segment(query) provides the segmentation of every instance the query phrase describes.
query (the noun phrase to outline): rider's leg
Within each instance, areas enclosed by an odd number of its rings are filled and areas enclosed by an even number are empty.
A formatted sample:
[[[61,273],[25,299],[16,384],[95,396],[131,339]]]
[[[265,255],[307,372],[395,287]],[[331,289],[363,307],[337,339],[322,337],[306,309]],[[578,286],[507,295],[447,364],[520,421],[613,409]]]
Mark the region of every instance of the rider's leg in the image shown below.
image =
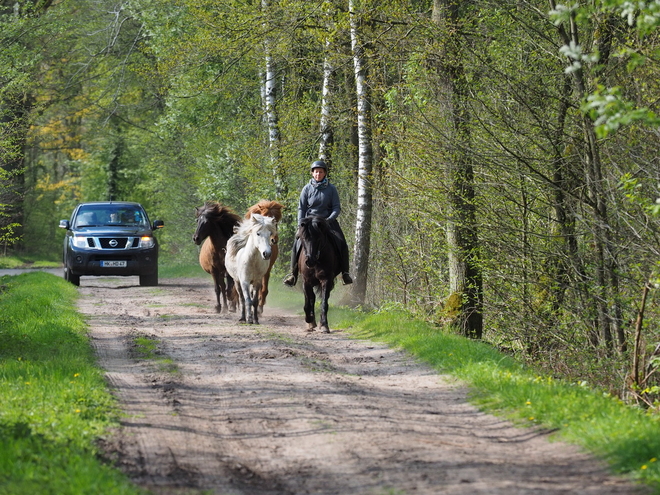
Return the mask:
[[[349,273],[349,253],[348,246],[345,240],[341,244],[341,262],[342,280],[344,285],[352,284],[353,282],[352,278]]]
[[[298,261],[300,249],[300,242],[298,238],[296,238],[293,245],[292,249],[291,260],[291,273],[284,279],[283,283],[288,286],[292,287],[296,285],[297,281],[298,271]]]
[[[342,274],[342,281],[344,285],[354,283],[349,273],[349,249],[343,232],[336,219],[329,222],[331,230],[333,231],[338,242],[338,246],[340,250],[340,267]]]

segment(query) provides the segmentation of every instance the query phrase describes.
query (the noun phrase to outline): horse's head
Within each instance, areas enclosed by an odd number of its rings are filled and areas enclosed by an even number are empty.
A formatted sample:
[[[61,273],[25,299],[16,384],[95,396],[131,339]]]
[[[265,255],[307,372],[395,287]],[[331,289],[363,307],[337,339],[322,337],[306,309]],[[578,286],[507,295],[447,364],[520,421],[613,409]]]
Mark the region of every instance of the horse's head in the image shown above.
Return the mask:
[[[192,239],[195,244],[199,245],[208,237],[217,232],[227,239],[233,234],[233,227],[239,223],[240,218],[228,208],[215,201],[207,201],[204,206],[195,208],[197,227]]]
[[[199,245],[209,236],[211,225],[207,213],[206,205],[204,206],[195,208],[197,226],[192,238],[193,242],[197,245]]]
[[[306,267],[313,268],[318,262],[322,247],[330,231],[326,220],[321,217],[311,216],[303,219],[299,227],[298,234],[302,244],[302,251],[304,254]]]
[[[246,219],[251,217],[252,214],[260,214],[264,216],[273,217],[276,222],[280,222],[282,217],[282,210],[284,207],[284,205],[276,201],[262,199],[256,204],[249,208],[245,216]]]
[[[272,247],[277,241],[277,223],[274,218],[261,215],[257,213],[253,213],[250,219],[253,242],[264,260],[270,259],[272,252]]]

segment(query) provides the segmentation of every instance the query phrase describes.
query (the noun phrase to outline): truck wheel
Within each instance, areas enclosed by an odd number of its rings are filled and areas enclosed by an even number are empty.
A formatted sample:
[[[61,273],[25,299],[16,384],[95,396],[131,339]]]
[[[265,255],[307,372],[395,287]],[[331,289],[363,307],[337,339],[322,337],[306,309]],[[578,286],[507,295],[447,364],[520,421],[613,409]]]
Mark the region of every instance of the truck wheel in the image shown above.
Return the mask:
[[[69,268],[65,268],[64,276],[65,280],[69,281],[71,283],[76,286],[80,286],[80,276],[78,275],[74,275]]]
[[[157,286],[158,284],[158,273],[154,273],[156,274],[145,275],[141,275],[139,276],[140,282],[140,286]]]

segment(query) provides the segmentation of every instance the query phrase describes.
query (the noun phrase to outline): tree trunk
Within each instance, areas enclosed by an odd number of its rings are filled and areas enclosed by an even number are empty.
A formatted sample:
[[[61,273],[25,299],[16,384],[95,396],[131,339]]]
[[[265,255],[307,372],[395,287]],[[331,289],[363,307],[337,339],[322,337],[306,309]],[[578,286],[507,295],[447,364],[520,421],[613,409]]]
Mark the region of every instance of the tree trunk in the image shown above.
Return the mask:
[[[333,85],[334,69],[329,59],[329,53],[327,53],[324,59],[323,72],[323,82],[321,108],[320,131],[319,159],[324,160],[329,167],[331,166],[332,154],[332,146],[334,143],[334,132],[331,119],[332,110],[331,101],[334,92]],[[331,42],[327,39],[326,44],[326,51],[328,51]]]
[[[602,164],[600,157],[600,149],[593,123],[586,114],[582,120],[582,126],[585,149],[585,175],[593,216],[593,238],[597,291],[597,331],[603,344],[610,350],[613,346],[612,326],[616,329],[619,339],[623,339],[623,333],[620,324],[619,294],[617,268],[610,231],[607,202],[603,187]],[[568,26],[559,25],[558,30],[564,44],[578,46],[580,42],[577,24],[572,18]],[[577,99],[583,101],[587,93],[587,85],[582,67],[572,71]],[[606,47],[608,36],[601,36],[601,45]],[[549,0],[550,8],[555,9],[555,0]],[[614,314],[608,310],[611,302]],[[620,342],[621,347],[626,342]]]
[[[367,72],[364,47],[359,36],[358,23],[354,0],[349,0],[351,42],[354,65],[357,105],[358,157],[357,204],[354,253],[354,269],[355,279],[351,294],[351,302],[354,306],[363,305],[365,301],[369,263],[372,214],[372,172],[373,164],[371,114],[371,97],[369,87],[366,82]]]
[[[456,305],[457,315],[454,322],[464,336],[478,339],[482,337],[483,329],[483,282],[479,259],[479,246],[475,208],[474,173],[470,154],[471,140],[469,125],[470,118],[465,90],[465,80],[461,57],[461,51],[459,3],[453,0],[434,0],[432,17],[434,22],[444,30],[447,37],[446,50],[440,71],[444,94],[450,119],[453,147],[445,167],[448,190],[448,214],[446,229],[451,300]]]
[[[275,195],[277,200],[283,200],[287,193],[287,187],[281,163],[281,140],[276,103],[277,88],[276,83],[276,73],[271,51],[269,39],[267,35],[264,39],[265,69],[265,75],[262,82],[262,94],[269,139],[269,147],[271,166],[275,187]],[[267,19],[270,5],[268,0],[262,0],[261,4],[265,19]],[[264,32],[268,31],[267,20],[264,23]]]

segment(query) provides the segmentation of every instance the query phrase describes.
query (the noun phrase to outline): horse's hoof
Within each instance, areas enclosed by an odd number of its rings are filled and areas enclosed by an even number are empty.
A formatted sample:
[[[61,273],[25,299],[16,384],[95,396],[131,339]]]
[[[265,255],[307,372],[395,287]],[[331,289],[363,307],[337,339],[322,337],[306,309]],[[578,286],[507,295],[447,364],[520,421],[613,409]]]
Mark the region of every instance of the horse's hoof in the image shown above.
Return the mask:
[[[320,329],[323,333],[330,333],[330,330],[328,326],[321,326]]]
[[[316,327],[316,324],[314,323],[308,323],[306,331],[309,332],[315,331]]]

